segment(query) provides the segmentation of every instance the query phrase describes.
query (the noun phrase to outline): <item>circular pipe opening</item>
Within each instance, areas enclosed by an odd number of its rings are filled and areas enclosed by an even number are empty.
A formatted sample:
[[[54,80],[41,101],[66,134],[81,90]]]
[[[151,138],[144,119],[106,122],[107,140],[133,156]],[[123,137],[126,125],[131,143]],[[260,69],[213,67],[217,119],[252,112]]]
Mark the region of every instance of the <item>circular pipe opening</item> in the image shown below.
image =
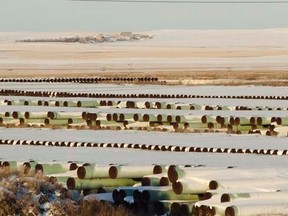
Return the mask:
[[[143,121],[148,122],[150,118],[148,114],[144,114],[143,117]]]
[[[223,193],[225,194],[222,194],[221,198],[221,202],[230,202],[231,199],[229,194]]]
[[[178,173],[176,169],[176,166],[175,165],[171,165],[170,167],[169,165],[168,172],[168,177],[169,181],[173,183],[177,181],[178,179]]]
[[[235,210],[233,206],[230,206],[226,208],[225,212],[225,216],[235,216],[236,214]]]
[[[181,215],[180,212],[181,205],[177,202],[174,202],[172,203],[170,209],[171,207],[171,215]]]
[[[173,191],[177,194],[181,194],[183,191],[183,186],[181,182],[174,182],[172,185]]]
[[[86,175],[86,171],[84,167],[82,166],[80,167],[78,167],[77,171],[77,175],[79,179],[84,179]]]
[[[109,169],[109,177],[113,179],[116,179],[118,174],[118,170],[116,166],[111,166]]]
[[[37,164],[35,167],[35,171],[38,172],[39,171],[44,172],[43,166],[41,164]]]
[[[205,115],[204,114],[201,118],[201,122],[204,124],[207,123],[207,116]]]
[[[277,116],[276,122],[278,125],[282,125],[282,118],[278,117]]]
[[[70,190],[74,190],[76,186],[76,183],[74,178],[70,177],[67,179],[66,185],[67,183],[67,188]]]
[[[139,119],[139,115],[138,114],[134,114],[133,117],[134,121],[138,121]]]
[[[146,177],[144,177],[143,179],[142,177],[141,184],[143,186],[150,186],[151,184],[150,178]]]
[[[161,177],[160,181],[159,182],[160,186],[169,186],[169,179],[166,177]]]
[[[218,187],[218,185],[217,181],[213,180],[211,182],[210,180],[209,187],[211,190],[216,190]]]
[[[159,174],[163,172],[161,171],[163,171],[161,166],[159,165],[155,165],[153,169],[153,174]]]

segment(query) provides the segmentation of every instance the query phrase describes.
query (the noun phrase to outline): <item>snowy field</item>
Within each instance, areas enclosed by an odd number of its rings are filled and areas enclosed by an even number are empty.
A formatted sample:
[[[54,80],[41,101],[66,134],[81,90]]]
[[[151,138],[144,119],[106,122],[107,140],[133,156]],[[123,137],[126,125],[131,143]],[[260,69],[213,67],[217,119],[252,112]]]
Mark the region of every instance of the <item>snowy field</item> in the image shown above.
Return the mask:
[[[288,153],[288,102],[287,97],[288,45],[288,29],[269,29],[265,30],[164,30],[145,32],[154,36],[153,40],[133,42],[93,44],[63,43],[19,43],[15,40],[94,35],[90,32],[82,33],[0,33],[0,72],[3,77],[70,77],[80,76],[89,77],[114,75],[131,77],[162,76],[160,80],[170,80],[173,85],[131,84],[37,83],[1,82],[0,109],[0,192],[13,201],[1,200],[0,214],[24,197],[25,206],[20,208],[49,215],[59,215],[67,206],[76,212],[83,200],[106,200],[139,209],[147,207],[142,215],[168,215],[175,210],[172,204],[187,212],[174,215],[221,215],[226,216],[255,215],[287,215],[288,185],[287,167]],[[113,98],[108,95],[97,98],[78,97],[56,97],[51,92],[50,97],[17,96],[17,92],[6,95],[7,90],[41,91],[104,94],[123,94],[121,98]],[[133,94],[163,94],[176,97],[171,98],[126,97]],[[55,189],[53,181],[43,183],[43,178],[38,178],[39,172],[61,183],[64,187]],[[221,85],[207,85],[207,74],[215,76]],[[38,183],[39,189],[30,194],[29,181]],[[262,99],[242,98],[224,98],[242,96],[262,96]],[[269,86],[247,85],[259,82],[263,78]],[[174,95],[196,95],[200,98],[178,98]],[[21,178],[6,173],[17,171],[23,172]],[[245,73],[246,85],[234,86],[241,83],[241,75]],[[273,87],[270,81],[275,82],[282,82],[282,87]],[[161,165],[161,171],[154,172],[155,164]],[[150,188],[141,181],[148,177]],[[224,80],[231,81],[232,86],[224,86]],[[96,194],[100,188],[108,191],[103,194]],[[191,86],[179,85],[186,83],[204,86]],[[26,171],[34,177],[26,178]],[[72,170],[70,162],[76,162]],[[2,215],[15,214],[8,211]],[[237,110],[241,107],[250,110]],[[125,185],[119,185],[124,179]],[[29,166],[22,164],[29,161]],[[14,182],[17,187],[10,187]],[[54,188],[51,193],[47,188]]]
[[[201,147],[260,149],[269,149],[286,150],[287,137],[269,137],[254,134],[250,135],[218,134],[204,134],[142,131],[72,130],[63,129],[55,130],[41,128],[37,129],[13,128],[1,128],[0,133],[1,139],[37,140],[46,141],[64,141],[110,143],[127,143],[157,145],[171,145]],[[128,149],[104,149],[98,148],[92,149],[83,147],[75,148],[69,148],[18,146],[1,146],[1,160],[14,160],[18,158],[22,160],[34,159],[39,160],[65,160],[88,161],[99,163],[116,163],[139,164],[143,163],[178,164],[204,164],[210,166],[248,166],[251,162],[256,166],[264,167],[277,165],[281,166],[285,165],[286,156],[235,155],[240,160],[234,160],[234,155],[225,155],[214,153],[186,153],[164,152],[151,152]],[[1,89],[13,89],[47,91],[58,91],[104,93],[127,93],[131,94],[144,93],[179,94],[222,95],[252,95],[287,96],[287,87],[267,87],[245,86],[236,87],[210,86],[193,87],[179,86],[151,86],[99,84],[68,84],[2,83]],[[0,109],[1,113],[17,111],[43,112],[54,111],[79,112],[114,113],[129,113],[187,115],[204,116],[202,115],[242,116],[285,117],[287,116],[287,110],[259,111],[193,110],[141,109],[129,109],[110,107],[87,108],[81,107],[27,106],[7,106],[4,100],[50,100],[67,101],[90,100],[86,98],[51,98],[8,96],[1,96],[1,104]],[[139,99],[135,101],[151,101],[193,103],[230,106],[235,105],[282,107],[288,107],[288,100],[266,100],[206,98],[154,99]],[[21,149],[21,151],[14,151],[14,149]],[[22,149],[26,152],[23,156]],[[132,156],[127,158],[127,154]]]

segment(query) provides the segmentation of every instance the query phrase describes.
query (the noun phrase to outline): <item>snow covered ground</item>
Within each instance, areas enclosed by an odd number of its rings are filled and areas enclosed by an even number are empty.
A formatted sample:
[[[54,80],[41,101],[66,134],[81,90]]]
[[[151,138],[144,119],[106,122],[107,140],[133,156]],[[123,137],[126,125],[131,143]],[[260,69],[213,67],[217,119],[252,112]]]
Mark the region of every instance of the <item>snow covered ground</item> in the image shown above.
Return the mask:
[[[235,154],[176,152],[161,152],[127,149],[96,148],[78,147],[73,148],[61,147],[27,146],[9,146],[1,145],[0,157],[4,160],[19,160],[23,161],[31,159],[43,161],[66,161],[70,160],[92,162],[103,164],[115,163],[128,164],[203,164],[209,166],[272,167],[284,167],[287,161],[287,156],[273,155],[275,156],[263,155]],[[0,128],[0,138],[4,139],[52,141],[65,141],[107,143],[124,143],[186,146],[201,147],[269,149],[287,150],[287,137],[271,137],[256,135],[206,134],[135,131],[77,130],[68,129],[54,130],[46,129]],[[254,95],[287,96],[287,87],[267,87],[245,86],[234,87],[214,86],[189,87],[185,86],[151,86],[99,84],[76,84],[10,83],[2,83],[1,88],[6,89],[15,89],[45,91],[91,92],[104,93],[147,93],[180,94],[221,95]],[[2,104],[0,108],[0,112],[11,111],[79,111],[115,113],[127,112],[148,113],[209,115],[262,116],[287,116],[287,111],[199,111],[144,109],[124,109],[103,107],[99,108],[48,107],[40,106],[8,106],[4,103],[4,99],[61,100],[91,100],[87,98],[45,98],[1,96]],[[225,105],[230,106],[234,105],[288,107],[288,102],[284,100],[219,99],[211,99],[207,98],[199,99],[139,99],[135,101],[163,101]],[[127,99],[119,99],[124,101]]]

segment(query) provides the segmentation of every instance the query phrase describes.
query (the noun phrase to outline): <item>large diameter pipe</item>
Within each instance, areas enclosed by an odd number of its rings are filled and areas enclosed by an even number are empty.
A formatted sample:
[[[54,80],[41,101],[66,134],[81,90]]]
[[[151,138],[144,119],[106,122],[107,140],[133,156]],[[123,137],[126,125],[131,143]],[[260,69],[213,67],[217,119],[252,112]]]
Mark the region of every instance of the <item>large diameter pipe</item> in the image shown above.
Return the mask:
[[[209,122],[217,123],[216,122],[216,117],[212,116],[203,115],[201,118],[201,122],[204,124],[208,123]]]
[[[208,189],[209,191],[209,180],[202,179],[198,178],[199,179],[193,178],[189,178],[185,179],[181,179],[173,183],[172,187],[174,192],[177,194],[191,193],[196,194],[205,193]]]
[[[28,111],[24,113],[25,118],[28,119],[40,119],[44,118],[43,119],[47,118],[47,112],[28,112]]]
[[[250,118],[248,117],[234,117],[234,125],[250,125],[251,123],[250,122]]]
[[[277,117],[276,121],[277,125],[288,126],[288,117]]]
[[[0,117],[0,125],[6,125],[4,126],[11,125],[15,125],[15,126],[19,124],[19,119],[15,119],[10,117]]]
[[[35,172],[39,172],[40,171],[45,174],[47,175],[59,173],[64,173],[70,170],[73,165],[69,163],[65,164],[57,163],[53,163],[51,164],[37,164],[35,167]]]
[[[109,172],[108,174],[109,168],[109,166],[104,166],[90,165],[88,166],[82,166],[78,167],[77,171],[77,175],[79,179],[99,178],[109,178]]]
[[[170,182],[173,183],[180,179],[185,177],[185,178],[202,176],[204,175],[226,171],[228,169],[222,168],[218,169],[214,168],[193,167],[187,167],[171,165],[168,169],[168,177]]]
[[[176,109],[179,110],[190,110],[191,106],[188,104],[176,104]]]
[[[201,118],[202,118],[201,116],[189,115],[180,115],[176,116],[176,122],[180,123],[184,123],[186,122],[191,123],[189,122],[194,123],[201,123]]]
[[[225,212],[225,216],[245,216],[264,215],[288,215],[287,201],[285,200],[275,200],[271,202],[271,200],[261,201],[263,200],[253,203],[249,203],[238,205],[233,205],[226,208]]]
[[[271,118],[269,117],[257,117],[256,121],[257,125],[270,125],[271,121]]]
[[[158,109],[166,109],[167,103],[165,102],[161,102],[157,101],[159,102],[155,102],[155,107]]]
[[[173,103],[170,103],[166,104],[166,109],[174,109],[175,110],[177,106],[177,104]]]
[[[12,117],[16,119],[22,118],[26,117],[24,116],[25,114],[25,112],[15,111],[12,112]]]
[[[277,191],[275,192],[248,192],[230,193],[226,193],[222,194],[221,198],[221,202],[229,202],[234,200],[251,199],[269,199],[288,200],[288,192]]]
[[[53,119],[61,119],[76,118],[82,118],[82,114],[84,113],[80,112],[60,112],[62,111],[58,112],[48,111],[47,116],[48,118]]]
[[[77,103],[79,102],[76,101],[64,101],[63,104],[64,107],[77,107]]]
[[[8,106],[24,106],[24,100],[8,100],[7,103]]]
[[[202,106],[198,104],[190,104],[190,110],[201,110]]]
[[[46,118],[44,121],[45,125],[60,126],[68,126],[68,119],[50,119]]]
[[[25,100],[24,102],[24,106],[38,106],[38,101],[32,100]]]
[[[77,103],[77,107],[93,108],[99,107],[100,106],[100,102],[95,100],[91,101],[78,101]]]
[[[195,201],[199,200],[199,199],[198,195],[190,194],[176,194],[172,191],[170,187],[169,186],[167,190],[144,190],[142,193],[142,200],[144,203],[155,202],[161,200],[195,200]]]
[[[287,179],[275,178],[260,178],[255,176],[254,178],[239,178],[235,179],[211,180],[209,184],[209,188],[212,190],[215,190],[219,188],[228,188],[235,189],[243,187],[244,184],[246,186],[244,187],[260,188],[264,187],[268,189],[279,189],[283,188],[283,184],[287,183]]]
[[[23,164],[16,161],[3,161],[1,164],[1,168],[5,170],[5,171],[12,172],[17,171],[23,169]]]
[[[103,178],[87,179],[71,178],[73,177],[69,178],[68,178],[66,183],[69,190],[71,190],[78,189],[76,190],[83,189],[96,189],[102,187],[112,187],[127,186],[131,186],[135,184],[136,183],[134,180],[126,178],[116,179]]]
[[[200,167],[187,167],[171,165],[168,169],[168,176],[169,180],[173,183],[183,178],[200,178],[204,179],[211,180],[215,177],[216,184],[218,179],[220,184],[222,180],[224,182],[229,182],[231,179],[231,185],[235,179],[235,183],[236,182],[235,178],[243,179],[243,177],[247,177],[259,179],[259,176],[267,178],[277,174],[280,171],[268,169],[262,169],[260,173],[258,169],[249,169],[229,168],[231,167],[226,168],[220,167],[222,168],[216,168],[208,167],[210,168]],[[223,176],[226,176],[226,179],[223,179]],[[279,180],[278,178],[277,181]]]
[[[158,165],[152,165],[150,166],[111,166],[109,169],[109,177],[113,179],[120,178],[141,178],[146,175],[158,174],[162,172],[162,169],[160,170]]]

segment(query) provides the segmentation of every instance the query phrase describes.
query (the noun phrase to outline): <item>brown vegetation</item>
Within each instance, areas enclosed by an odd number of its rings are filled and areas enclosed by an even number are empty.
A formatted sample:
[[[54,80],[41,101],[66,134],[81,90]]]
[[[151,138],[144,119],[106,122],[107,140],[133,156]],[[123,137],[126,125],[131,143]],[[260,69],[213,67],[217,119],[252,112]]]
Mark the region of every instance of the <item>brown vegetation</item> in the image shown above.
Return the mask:
[[[68,215],[74,216],[78,215],[85,216],[95,215],[100,216],[127,216],[132,215],[129,210],[121,206],[113,206],[106,202],[101,202],[96,200],[90,201],[84,201],[81,199],[78,201],[73,200],[70,193],[67,189],[56,183],[51,183],[46,177],[41,174],[35,174],[34,172],[27,174],[20,172],[11,172],[10,167],[0,167],[0,215],[38,215],[42,213],[47,213],[51,215],[63,216]]]

